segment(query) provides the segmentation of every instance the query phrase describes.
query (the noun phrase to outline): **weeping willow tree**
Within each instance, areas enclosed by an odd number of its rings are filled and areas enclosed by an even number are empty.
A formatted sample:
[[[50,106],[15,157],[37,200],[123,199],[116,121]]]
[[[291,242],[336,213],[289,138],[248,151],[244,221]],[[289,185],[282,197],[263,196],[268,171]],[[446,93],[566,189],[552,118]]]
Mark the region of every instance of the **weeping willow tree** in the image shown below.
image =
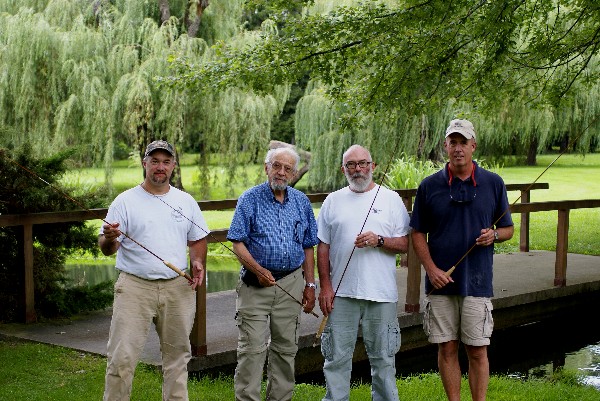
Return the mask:
[[[368,148],[375,162],[379,165],[378,174],[382,175],[395,158],[402,153],[438,160],[442,158],[441,151],[442,135],[448,123],[447,117],[459,113],[459,109],[454,100],[449,101],[427,114],[411,114],[411,109],[388,111],[381,113],[366,114],[351,119],[352,124],[348,124],[347,109],[327,95],[326,87],[321,82],[310,82],[304,95],[298,103],[295,116],[295,125],[296,139],[299,146],[312,151],[310,175],[310,185],[313,190],[324,191],[336,189],[346,184],[345,178],[340,172],[343,152],[353,144],[358,143]]]
[[[229,177],[244,178],[234,174],[236,155],[241,151],[255,155],[259,149],[266,149],[271,121],[279,113],[288,95],[287,85],[268,95],[258,95],[249,90],[200,91],[163,86],[159,78],[170,73],[169,58],[180,57],[200,65],[215,56],[210,44],[233,37],[237,34],[242,12],[242,0],[224,0],[209,8],[205,1],[73,0],[57,0],[39,1],[6,1],[0,5],[0,91],[0,127],[11,136],[5,136],[6,146],[18,147],[28,143],[35,154],[45,154],[71,147],[78,147],[77,161],[82,165],[105,165],[107,185],[111,184],[111,167],[116,145],[128,147],[133,154],[141,155],[147,143],[154,139],[162,138],[174,142],[180,155],[187,146],[205,152],[219,152],[229,171]],[[190,37],[188,23],[200,8],[203,18],[198,28],[198,37]],[[169,7],[170,18],[162,20],[165,2]],[[205,155],[200,161],[207,164],[211,159]],[[200,181],[205,188],[210,187],[206,181]]]

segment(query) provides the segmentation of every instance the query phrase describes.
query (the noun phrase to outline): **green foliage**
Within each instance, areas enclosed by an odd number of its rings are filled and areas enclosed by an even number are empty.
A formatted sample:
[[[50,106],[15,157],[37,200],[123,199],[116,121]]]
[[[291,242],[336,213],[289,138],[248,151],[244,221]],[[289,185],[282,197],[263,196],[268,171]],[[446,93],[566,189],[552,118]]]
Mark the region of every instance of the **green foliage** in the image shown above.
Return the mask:
[[[67,194],[80,204],[89,207],[99,207],[101,192],[74,194],[68,194],[68,189],[60,185],[58,181],[66,169],[65,161],[73,152],[65,152],[37,159],[32,156],[30,147],[25,147],[20,151],[11,152],[0,149],[0,172],[2,184],[0,188],[0,214],[23,214],[65,210],[82,209],[62,194]],[[36,302],[35,308],[39,315],[48,317],[71,311],[63,305],[73,294],[63,294],[65,280],[64,263],[67,255],[76,250],[86,250],[94,254],[98,253],[96,232],[81,222],[70,223],[39,224],[33,226],[34,256],[34,294]],[[0,321],[17,319],[19,299],[23,286],[23,262],[22,247],[23,230],[21,226],[0,228],[0,254],[4,255],[0,263],[0,302],[4,305],[0,313]],[[81,305],[72,305],[72,310],[80,310],[89,306],[81,294],[73,301],[81,302]],[[9,158],[42,178],[44,182],[9,160]],[[91,304],[106,306],[106,302],[90,298]],[[95,291],[88,291],[90,295]]]
[[[70,288],[64,288],[59,291],[54,291],[49,294],[38,303],[38,308],[42,316],[72,316],[84,312],[102,310],[111,305],[113,300],[113,281],[106,281],[92,286],[86,285],[81,285]]]
[[[384,185],[392,189],[406,189],[417,188],[421,181],[426,177],[438,171],[442,168],[443,164],[434,162],[429,160],[418,160],[413,156],[408,156],[403,154],[393,162],[385,178]]]

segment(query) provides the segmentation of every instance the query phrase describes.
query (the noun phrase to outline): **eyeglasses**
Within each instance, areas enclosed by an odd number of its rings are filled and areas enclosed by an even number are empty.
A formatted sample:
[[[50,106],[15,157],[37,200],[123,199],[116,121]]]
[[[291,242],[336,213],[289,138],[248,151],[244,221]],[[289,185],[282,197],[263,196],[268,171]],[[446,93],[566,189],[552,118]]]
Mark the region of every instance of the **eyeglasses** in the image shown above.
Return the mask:
[[[350,161],[348,162],[344,165],[347,169],[352,170],[356,169],[357,165],[358,166],[361,168],[365,168],[374,162],[371,161],[363,160],[362,160],[357,162],[353,161]]]
[[[268,162],[267,165],[268,163],[271,167],[273,169],[277,171],[281,170],[283,167],[283,169],[286,174],[290,174],[296,171],[295,170],[295,169],[290,166],[281,164],[282,163],[276,162]]]
[[[458,203],[470,203],[476,198],[477,194],[477,187],[472,185],[473,184],[469,181],[465,182],[461,182],[457,185],[450,185],[449,194],[451,201]]]

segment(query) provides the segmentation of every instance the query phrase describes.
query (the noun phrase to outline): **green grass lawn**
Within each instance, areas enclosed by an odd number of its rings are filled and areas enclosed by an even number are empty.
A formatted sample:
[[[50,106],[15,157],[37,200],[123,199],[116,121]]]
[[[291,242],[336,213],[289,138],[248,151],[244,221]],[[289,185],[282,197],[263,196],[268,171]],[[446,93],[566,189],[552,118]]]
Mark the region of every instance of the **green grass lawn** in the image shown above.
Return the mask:
[[[549,183],[549,190],[532,190],[530,202],[540,202],[561,200],[600,199],[600,154],[591,154],[586,156],[576,155],[563,155],[542,175],[537,182]],[[600,232],[597,228],[600,223],[600,208],[572,210],[569,215],[569,252],[583,254],[600,255]],[[530,249],[535,250],[549,250],[554,251],[556,247],[557,223],[557,211],[531,213],[530,226]],[[498,172],[503,178],[506,183],[529,183],[534,182],[550,163],[556,159],[557,155],[540,155],[538,159],[538,166],[516,167],[503,168]],[[520,215],[513,215],[516,235],[509,241],[497,247],[499,252],[518,252],[518,231],[520,227]],[[516,192],[509,192],[509,202],[514,202],[520,194]]]
[[[21,401],[52,401],[99,400],[103,392],[106,359],[102,357],[51,345],[0,339],[0,400]],[[530,379],[526,381],[502,376],[492,376],[489,384],[488,399],[496,401],[530,400],[543,401],[590,401],[599,399],[600,390],[579,384],[576,374],[567,370],[556,374],[552,379]],[[446,400],[439,375],[434,373],[398,378],[397,383],[400,399],[415,401],[441,401]],[[191,378],[188,383],[190,401],[218,401],[234,399],[232,377],[213,378],[207,377]],[[161,400],[161,374],[153,367],[140,362],[135,373],[131,401]],[[295,390],[293,401],[320,401],[326,391],[321,385],[297,384]],[[371,401],[370,384],[352,386],[350,397],[353,401]],[[462,399],[470,400],[467,377],[462,382]]]

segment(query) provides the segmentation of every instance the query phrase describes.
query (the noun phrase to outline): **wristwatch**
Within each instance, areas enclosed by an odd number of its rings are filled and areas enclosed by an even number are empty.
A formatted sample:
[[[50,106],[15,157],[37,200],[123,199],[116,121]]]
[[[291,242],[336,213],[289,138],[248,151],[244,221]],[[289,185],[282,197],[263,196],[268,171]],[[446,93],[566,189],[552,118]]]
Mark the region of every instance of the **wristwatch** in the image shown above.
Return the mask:
[[[499,235],[498,231],[494,230],[494,240],[497,241],[499,240]]]
[[[310,283],[306,283],[305,287],[307,287],[312,288],[316,290],[317,286],[316,287],[316,283],[308,282]]]
[[[382,247],[384,244],[384,237],[380,235],[378,235],[378,238],[377,247]]]

